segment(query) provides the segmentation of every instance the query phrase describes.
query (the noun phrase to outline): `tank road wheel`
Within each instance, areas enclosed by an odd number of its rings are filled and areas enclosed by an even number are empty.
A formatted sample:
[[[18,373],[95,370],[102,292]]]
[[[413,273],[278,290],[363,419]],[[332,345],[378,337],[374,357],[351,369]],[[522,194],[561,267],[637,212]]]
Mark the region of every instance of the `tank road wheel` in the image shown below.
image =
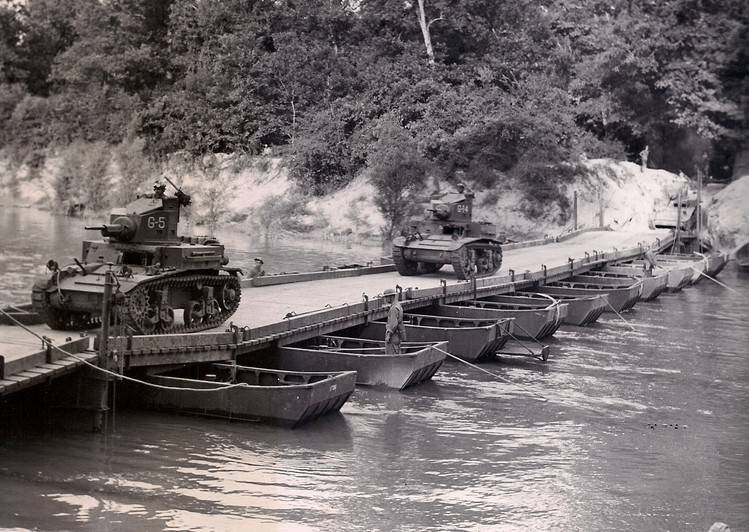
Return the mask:
[[[141,330],[145,334],[152,334],[155,332],[160,321],[160,314],[158,306],[154,305],[149,305],[145,314],[142,320],[137,324]]]
[[[394,263],[399,274],[403,276],[413,276],[418,274],[418,262],[407,259],[403,256],[403,248],[397,246],[393,246],[392,255]]]
[[[421,270],[426,274],[430,274],[435,273],[441,269],[445,264],[427,263],[423,262],[419,263]]]
[[[221,311],[218,301],[214,298],[210,298],[205,300],[205,320],[208,321],[215,319],[219,315]]]
[[[162,306],[160,313],[160,317],[159,326],[160,330],[165,332],[171,330],[174,326],[175,319],[175,315],[174,311],[171,307],[167,306],[166,307]]]
[[[184,309],[184,325],[189,328],[200,324],[204,321],[205,314],[202,303],[196,300],[190,300]]]

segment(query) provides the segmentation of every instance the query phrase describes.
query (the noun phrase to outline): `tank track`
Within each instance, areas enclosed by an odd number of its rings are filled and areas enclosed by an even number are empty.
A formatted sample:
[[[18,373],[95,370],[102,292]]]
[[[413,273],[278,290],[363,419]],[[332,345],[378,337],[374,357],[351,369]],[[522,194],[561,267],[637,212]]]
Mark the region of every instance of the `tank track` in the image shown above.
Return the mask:
[[[171,334],[196,332],[220,326],[226,320],[237,310],[241,299],[241,287],[238,278],[234,275],[189,274],[148,280],[142,283],[127,293],[124,299],[116,305],[115,310],[119,315],[121,322],[140,334],[167,333]],[[184,322],[180,324],[175,323],[165,328],[161,322],[154,324],[144,318],[148,318],[150,301],[149,293],[157,290],[170,289],[193,289],[200,286],[210,286],[221,291],[213,296],[219,311],[211,316],[207,314],[189,324]],[[220,296],[224,288],[229,288],[235,295],[234,299],[227,300]]]
[[[451,253],[451,263],[458,279],[463,280],[469,279],[473,273],[471,271],[474,264],[478,267],[475,276],[477,278],[491,276],[500,269],[502,262],[502,246],[498,243],[492,242],[487,244],[468,244]],[[471,251],[475,251],[475,259],[471,257]]]
[[[394,245],[392,248],[392,255],[394,264],[399,274],[403,276],[413,276],[418,274],[418,262],[406,259],[403,256],[403,248]]]
[[[66,309],[61,309],[50,305],[47,294],[47,281],[38,281],[34,283],[32,290],[32,309],[41,316],[45,323],[55,330],[68,330],[75,331],[96,329],[101,326],[101,316],[92,316],[89,312],[73,311]]]

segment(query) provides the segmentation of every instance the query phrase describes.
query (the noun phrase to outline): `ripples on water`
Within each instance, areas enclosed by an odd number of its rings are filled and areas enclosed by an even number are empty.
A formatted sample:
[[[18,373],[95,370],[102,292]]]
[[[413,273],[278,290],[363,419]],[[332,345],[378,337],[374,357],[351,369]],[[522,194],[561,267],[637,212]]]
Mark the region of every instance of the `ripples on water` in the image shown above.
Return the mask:
[[[749,462],[747,444],[749,440],[749,353],[749,281],[729,269],[720,275],[739,295],[705,281],[678,294],[667,294],[624,315],[635,332],[607,313],[595,326],[562,328],[552,341],[552,358],[547,365],[514,361],[484,365],[520,386],[508,385],[458,363],[447,363],[432,382],[400,393],[359,388],[340,413],[297,430],[133,411],[117,411],[109,431],[102,435],[52,429],[42,422],[6,433],[0,442],[0,525],[26,528],[110,530],[394,530],[705,530],[716,520],[726,521],[735,530],[749,529]],[[537,401],[530,392],[548,397],[548,402]]]

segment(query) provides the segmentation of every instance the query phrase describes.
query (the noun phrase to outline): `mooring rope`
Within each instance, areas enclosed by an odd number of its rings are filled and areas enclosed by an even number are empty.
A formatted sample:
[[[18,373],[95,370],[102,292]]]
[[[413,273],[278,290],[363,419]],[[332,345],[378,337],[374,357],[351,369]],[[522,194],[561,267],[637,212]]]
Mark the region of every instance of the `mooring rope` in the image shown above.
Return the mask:
[[[512,326],[516,326],[522,330],[525,334],[527,334],[530,339],[539,345],[543,348],[545,346],[525,329],[515,320]],[[509,335],[517,340],[509,331],[508,332]]]
[[[721,282],[705,273],[693,267],[690,267],[695,271],[696,271],[702,275],[703,276],[709,279],[719,285],[737,294],[742,295],[739,291]]]
[[[90,362],[51,343],[51,342],[27,327],[1,308],[0,313],[2,313],[12,320],[17,325],[40,340],[43,344],[60,352],[98,371],[116,378],[159,389],[177,391],[212,392],[241,387],[249,387],[250,385],[246,383],[238,383],[222,385],[212,388],[187,388],[162,385],[145,381],[131,377],[108,370]]]
[[[608,305],[613,311],[633,332],[638,332],[609,302],[608,297],[606,297],[606,302]]]
[[[508,384],[516,386],[536,397],[538,399],[544,402],[548,402],[547,398],[524,386],[504,378],[500,375],[496,374],[469,362],[446,351],[436,347],[434,349],[443,353],[449,357],[496,378],[497,379]]]

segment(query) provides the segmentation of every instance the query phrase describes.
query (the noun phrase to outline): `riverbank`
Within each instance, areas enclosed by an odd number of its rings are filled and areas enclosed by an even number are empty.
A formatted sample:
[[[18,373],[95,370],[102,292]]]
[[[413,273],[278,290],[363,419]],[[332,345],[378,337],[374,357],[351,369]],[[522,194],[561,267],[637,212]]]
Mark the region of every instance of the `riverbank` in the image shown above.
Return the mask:
[[[203,226],[200,232],[211,235],[221,226],[262,238],[286,234],[352,242],[380,240],[385,221],[373,202],[376,192],[366,175],[360,175],[343,188],[323,197],[311,196],[291,179],[283,159],[269,155],[248,158],[213,156],[198,163],[172,158],[159,168],[149,168],[146,163],[125,165],[120,152],[113,152],[100,167],[98,207],[103,215],[109,207],[129,201],[136,193],[148,192],[160,175],[168,177],[191,194],[194,204],[184,212],[183,221],[188,227]],[[560,189],[562,201],[550,201],[539,209],[530,209],[522,184],[510,182],[491,188],[472,187],[476,193],[475,218],[491,221],[512,240],[525,240],[566,233],[573,229],[572,202],[576,191],[578,204],[578,228],[598,227],[601,210],[603,224],[614,229],[646,229],[655,212],[668,205],[669,197],[690,182],[687,177],[662,170],[641,168],[636,164],[605,159],[583,161],[586,171]],[[0,205],[33,206],[45,209],[77,211],[83,209],[91,211],[90,188],[85,185],[96,165],[92,159],[63,151],[47,158],[39,169],[25,165],[15,168],[0,157]],[[749,235],[747,211],[737,198],[744,197],[740,179],[708,206],[708,232],[714,242],[731,247],[741,234]],[[62,186],[68,187],[64,200],[60,199]],[[450,183],[438,183],[443,188],[450,188]]]

